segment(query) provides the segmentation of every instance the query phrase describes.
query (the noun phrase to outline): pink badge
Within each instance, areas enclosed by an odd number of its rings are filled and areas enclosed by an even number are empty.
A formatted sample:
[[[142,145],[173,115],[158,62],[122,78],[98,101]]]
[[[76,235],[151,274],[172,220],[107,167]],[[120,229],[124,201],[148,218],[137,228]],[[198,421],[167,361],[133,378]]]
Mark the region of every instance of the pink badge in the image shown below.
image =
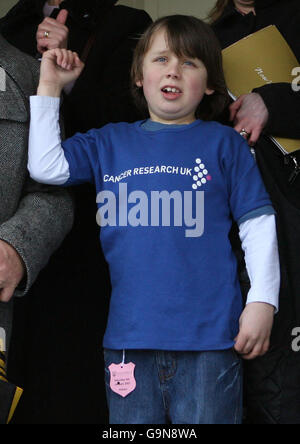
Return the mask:
[[[119,364],[111,364],[108,368],[110,372],[110,386],[113,391],[123,397],[126,397],[130,393],[136,388],[136,381],[134,376],[134,372],[135,364],[131,362],[127,364],[123,363]]]

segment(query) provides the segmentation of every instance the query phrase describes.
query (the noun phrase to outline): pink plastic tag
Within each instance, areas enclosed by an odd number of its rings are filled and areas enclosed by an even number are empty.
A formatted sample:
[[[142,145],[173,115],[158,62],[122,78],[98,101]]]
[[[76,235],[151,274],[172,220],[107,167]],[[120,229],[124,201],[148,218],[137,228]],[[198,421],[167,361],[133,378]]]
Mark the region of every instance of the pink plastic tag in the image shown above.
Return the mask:
[[[113,391],[123,397],[126,397],[130,393],[136,388],[136,381],[134,375],[135,364],[131,362],[127,364],[123,363],[119,364],[111,364],[108,368],[110,372],[110,386]]]

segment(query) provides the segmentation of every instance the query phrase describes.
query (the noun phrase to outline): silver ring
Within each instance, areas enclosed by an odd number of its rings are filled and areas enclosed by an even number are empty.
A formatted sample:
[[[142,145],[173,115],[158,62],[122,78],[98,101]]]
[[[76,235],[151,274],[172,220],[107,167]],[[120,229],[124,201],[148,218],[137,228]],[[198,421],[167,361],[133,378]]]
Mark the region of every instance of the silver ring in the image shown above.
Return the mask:
[[[46,31],[44,33],[44,37],[46,38],[50,38],[49,37],[50,32]]]
[[[245,136],[249,137],[250,135],[250,133],[248,132],[243,128],[240,133],[240,134],[243,138]]]

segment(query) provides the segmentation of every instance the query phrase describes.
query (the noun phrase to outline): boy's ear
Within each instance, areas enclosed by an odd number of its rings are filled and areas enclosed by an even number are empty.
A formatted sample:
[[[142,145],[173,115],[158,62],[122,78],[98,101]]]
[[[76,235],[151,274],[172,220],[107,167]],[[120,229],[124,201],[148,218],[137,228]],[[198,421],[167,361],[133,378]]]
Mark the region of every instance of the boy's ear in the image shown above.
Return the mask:
[[[205,94],[207,95],[211,95],[214,94],[215,90],[208,88],[206,88]]]
[[[143,85],[142,81],[141,80],[137,80],[139,81],[136,81],[136,85],[139,87],[142,87]]]

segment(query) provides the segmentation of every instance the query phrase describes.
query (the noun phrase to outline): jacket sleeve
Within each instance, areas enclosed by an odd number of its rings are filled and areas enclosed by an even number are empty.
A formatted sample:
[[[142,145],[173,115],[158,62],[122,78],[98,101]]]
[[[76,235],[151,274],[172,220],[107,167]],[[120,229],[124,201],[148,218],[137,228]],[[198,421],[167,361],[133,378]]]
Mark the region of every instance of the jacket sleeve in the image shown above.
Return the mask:
[[[74,214],[74,204],[70,193],[67,189],[51,186],[39,184],[31,179],[28,175],[24,185],[23,193],[18,206],[14,214],[0,225],[0,239],[8,243],[18,252],[24,263],[26,272],[24,278],[15,291],[14,296],[22,296],[27,293],[37,277],[42,268],[46,265],[51,256],[61,243],[67,234],[72,229]],[[30,72],[32,77],[27,84],[37,85],[39,77],[39,63],[33,63],[30,57],[24,54],[23,56],[23,62],[27,67],[27,76]],[[31,91],[35,93],[35,86]]]
[[[45,266],[53,252],[57,249],[72,226],[73,222],[73,201],[68,191],[57,187],[46,186],[39,184],[28,178],[22,199],[17,210],[13,216],[0,225],[0,239],[10,244],[19,254],[25,264],[26,272],[26,276],[16,290],[14,296],[23,296],[29,289],[35,280],[41,269]]]
[[[262,97],[269,112],[269,119],[265,131],[268,135],[291,138],[300,138],[300,91],[294,91],[291,84],[287,83],[279,83],[275,84],[269,84],[255,89],[252,91],[257,93]]]

